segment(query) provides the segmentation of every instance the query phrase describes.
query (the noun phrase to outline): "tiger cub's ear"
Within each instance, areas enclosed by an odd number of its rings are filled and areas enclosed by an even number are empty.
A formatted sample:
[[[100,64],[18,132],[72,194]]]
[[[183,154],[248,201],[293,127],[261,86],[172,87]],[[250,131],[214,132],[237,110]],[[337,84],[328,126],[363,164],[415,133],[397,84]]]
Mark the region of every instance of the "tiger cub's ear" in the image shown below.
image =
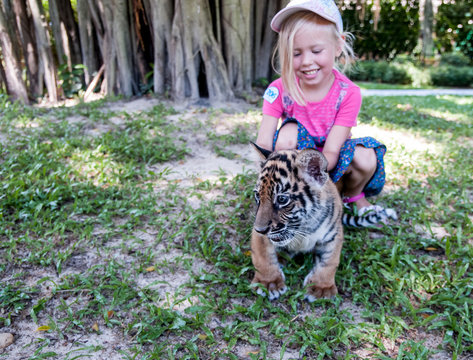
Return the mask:
[[[250,142],[253,147],[262,160],[267,160],[267,159],[271,154],[272,152],[263,148],[259,146],[255,143],[254,142]]]
[[[299,168],[301,168],[304,177],[309,183],[317,185],[321,187],[325,184],[329,177],[327,171],[328,162],[325,157],[322,153],[314,149],[304,149],[297,155],[296,162]]]

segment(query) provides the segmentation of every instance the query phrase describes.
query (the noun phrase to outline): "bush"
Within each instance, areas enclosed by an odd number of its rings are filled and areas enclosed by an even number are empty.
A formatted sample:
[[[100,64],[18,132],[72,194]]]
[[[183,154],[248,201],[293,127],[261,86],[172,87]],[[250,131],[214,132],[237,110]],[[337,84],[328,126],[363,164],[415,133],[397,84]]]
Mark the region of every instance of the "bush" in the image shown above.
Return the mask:
[[[440,65],[446,65],[459,66],[461,67],[470,65],[470,59],[465,55],[461,53],[457,52],[452,52],[448,53],[445,53],[440,56]]]
[[[426,67],[422,66],[418,62],[410,61],[404,59],[396,57],[394,61],[397,67],[402,69],[406,71],[408,75],[412,80],[411,86],[419,88],[431,85],[430,71]]]
[[[362,61],[348,74],[354,81],[365,81],[386,83],[395,84],[408,84],[412,83],[412,79],[406,70],[397,65],[389,63],[385,61],[373,62],[375,61]]]
[[[438,86],[449,86],[468,87],[473,86],[473,67],[464,66],[458,67],[448,65],[444,65],[434,68],[432,68],[430,72],[431,80],[433,85]]]

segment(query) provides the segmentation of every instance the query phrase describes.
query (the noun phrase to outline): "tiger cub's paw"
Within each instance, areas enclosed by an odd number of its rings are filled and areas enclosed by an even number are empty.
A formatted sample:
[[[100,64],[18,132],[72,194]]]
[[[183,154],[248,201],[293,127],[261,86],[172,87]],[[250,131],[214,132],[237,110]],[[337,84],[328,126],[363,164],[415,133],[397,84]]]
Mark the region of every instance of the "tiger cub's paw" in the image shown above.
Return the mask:
[[[307,293],[305,297],[304,296],[304,300],[310,303],[311,303],[318,299],[330,299],[336,296],[338,292],[336,285],[335,284],[333,285],[328,287],[322,288],[324,287],[318,287],[314,285],[307,288]]]
[[[267,294],[270,301],[278,299],[282,295],[288,290],[287,286],[285,284],[285,278],[282,272],[273,276],[263,276],[257,272],[251,284],[261,284],[262,286],[257,287],[256,291],[258,295],[265,297]]]

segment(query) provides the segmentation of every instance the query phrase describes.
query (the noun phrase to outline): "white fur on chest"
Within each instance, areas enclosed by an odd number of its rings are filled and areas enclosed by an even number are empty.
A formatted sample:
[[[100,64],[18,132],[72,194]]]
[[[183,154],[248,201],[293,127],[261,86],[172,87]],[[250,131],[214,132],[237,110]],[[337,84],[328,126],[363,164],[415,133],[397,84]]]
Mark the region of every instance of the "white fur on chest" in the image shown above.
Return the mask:
[[[289,251],[297,253],[304,253],[311,252],[317,244],[321,244],[325,243],[326,239],[330,238],[334,236],[336,231],[334,230],[332,225],[328,218],[316,229],[316,231],[309,234],[303,235],[296,235],[294,238],[286,247]]]

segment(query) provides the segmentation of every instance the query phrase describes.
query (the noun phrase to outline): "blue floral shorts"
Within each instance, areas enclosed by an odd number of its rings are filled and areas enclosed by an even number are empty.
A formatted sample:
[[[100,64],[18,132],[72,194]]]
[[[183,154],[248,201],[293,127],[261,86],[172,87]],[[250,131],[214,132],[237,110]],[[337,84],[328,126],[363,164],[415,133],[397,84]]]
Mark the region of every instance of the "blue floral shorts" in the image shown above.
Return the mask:
[[[360,145],[365,147],[374,149],[377,157],[377,168],[373,176],[363,190],[366,196],[373,196],[379,194],[383,188],[385,183],[384,156],[386,150],[386,146],[371,137],[365,137],[354,139],[347,139],[341,148],[338,162],[335,168],[330,171],[330,176],[334,184],[343,176],[354,157],[355,146]],[[297,149],[313,148],[321,150],[325,143],[326,137],[314,137],[310,135],[303,125],[293,118],[286,118],[275,134],[273,141],[273,151],[275,146],[281,127],[290,122],[295,122],[298,126],[298,130]]]

